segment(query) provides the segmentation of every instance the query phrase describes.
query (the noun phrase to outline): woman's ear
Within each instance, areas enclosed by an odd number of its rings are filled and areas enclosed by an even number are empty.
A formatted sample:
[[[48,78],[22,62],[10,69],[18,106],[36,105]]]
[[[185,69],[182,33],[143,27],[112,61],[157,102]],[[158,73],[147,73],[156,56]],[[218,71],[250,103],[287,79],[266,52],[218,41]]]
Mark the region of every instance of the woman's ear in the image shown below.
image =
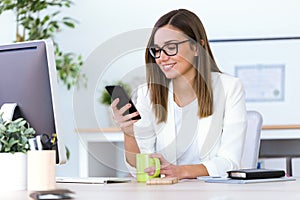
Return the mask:
[[[194,43],[192,44],[192,48],[194,52],[194,56],[198,56],[199,54],[199,50],[200,46],[199,46]],[[202,48],[204,48],[205,43],[204,40],[200,40],[200,42],[199,42]]]
[[[192,47],[191,47],[194,52],[194,56],[198,56],[199,54],[199,48],[201,48],[202,47],[203,49],[204,45],[204,40],[201,39],[199,43],[192,43]],[[200,42],[201,47],[199,45]]]
[[[205,44],[205,43],[203,39],[200,40],[200,44],[203,48]]]
[[[198,56],[199,54],[199,48],[204,48],[205,43],[204,40],[201,39],[199,43],[200,43],[201,47],[198,45],[193,45],[194,52],[195,52],[194,56]]]

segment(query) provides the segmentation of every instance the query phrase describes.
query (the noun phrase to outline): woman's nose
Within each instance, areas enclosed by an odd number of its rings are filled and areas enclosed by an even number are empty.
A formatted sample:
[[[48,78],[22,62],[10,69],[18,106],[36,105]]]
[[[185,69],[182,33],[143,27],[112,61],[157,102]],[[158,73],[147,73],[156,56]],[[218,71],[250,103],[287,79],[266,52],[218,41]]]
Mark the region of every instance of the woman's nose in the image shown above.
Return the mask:
[[[163,51],[161,51],[161,54],[159,59],[164,60],[168,60],[169,58],[169,56]]]

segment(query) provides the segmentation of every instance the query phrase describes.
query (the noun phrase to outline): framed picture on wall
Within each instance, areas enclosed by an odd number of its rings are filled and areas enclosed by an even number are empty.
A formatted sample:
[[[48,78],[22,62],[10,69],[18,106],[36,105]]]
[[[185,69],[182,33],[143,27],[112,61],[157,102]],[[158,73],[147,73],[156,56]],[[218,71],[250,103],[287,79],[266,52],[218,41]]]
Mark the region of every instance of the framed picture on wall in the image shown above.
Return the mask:
[[[285,71],[285,64],[259,64],[256,65],[235,66],[235,76],[240,78],[244,86],[245,91],[246,95],[246,101],[257,101],[261,102],[266,101],[284,101]]]

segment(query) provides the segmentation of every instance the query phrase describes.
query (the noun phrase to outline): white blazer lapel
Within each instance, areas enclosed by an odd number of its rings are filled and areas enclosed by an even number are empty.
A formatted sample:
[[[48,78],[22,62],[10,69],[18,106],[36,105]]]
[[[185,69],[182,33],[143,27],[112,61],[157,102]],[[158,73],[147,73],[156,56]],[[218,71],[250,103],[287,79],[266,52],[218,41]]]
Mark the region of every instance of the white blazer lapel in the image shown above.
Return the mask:
[[[211,116],[204,118],[199,119],[198,124],[199,142],[199,147],[200,157],[202,158],[206,156],[212,149],[218,140],[222,133],[223,123],[223,116],[224,104],[223,104],[225,96],[224,95],[224,90],[219,78],[218,75],[213,73],[212,76],[213,92],[214,90],[213,96],[214,94],[214,112]]]

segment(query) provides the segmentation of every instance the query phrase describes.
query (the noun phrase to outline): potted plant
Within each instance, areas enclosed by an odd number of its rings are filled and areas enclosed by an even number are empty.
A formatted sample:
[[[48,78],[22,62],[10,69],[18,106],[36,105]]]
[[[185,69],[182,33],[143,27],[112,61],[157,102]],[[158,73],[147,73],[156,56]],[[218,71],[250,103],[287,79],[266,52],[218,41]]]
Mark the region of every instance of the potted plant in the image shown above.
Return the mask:
[[[12,190],[22,190],[26,189],[27,179],[27,157],[26,153],[29,149],[29,144],[28,140],[34,137],[35,131],[29,124],[25,119],[21,118],[11,121],[5,121],[2,117],[3,113],[0,113],[0,175],[0,185],[1,189]]]
[[[106,106],[107,111],[109,118],[108,116],[109,121],[108,119],[109,126],[115,126],[112,115],[112,111],[111,111],[110,107],[112,100],[108,92],[104,89],[101,94],[101,97],[99,98],[99,102],[105,106]],[[122,81],[117,81],[113,83],[115,85],[119,85],[123,87],[128,95],[132,94],[131,93],[131,89],[130,85]]]
[[[81,73],[81,68],[83,64],[81,55],[77,56],[72,52],[63,52],[55,40],[55,34],[62,31],[62,27],[75,28],[76,20],[67,16],[61,17],[61,9],[71,7],[73,3],[71,0],[54,0],[56,1],[32,0],[9,0],[7,1],[0,1],[0,15],[7,11],[12,11],[15,17],[16,28],[15,31],[15,42],[20,42],[24,41],[46,39],[51,38],[54,42],[55,47],[56,65],[58,73],[60,79],[66,86],[69,90],[73,86],[79,83],[86,85],[86,78],[85,74]]]

